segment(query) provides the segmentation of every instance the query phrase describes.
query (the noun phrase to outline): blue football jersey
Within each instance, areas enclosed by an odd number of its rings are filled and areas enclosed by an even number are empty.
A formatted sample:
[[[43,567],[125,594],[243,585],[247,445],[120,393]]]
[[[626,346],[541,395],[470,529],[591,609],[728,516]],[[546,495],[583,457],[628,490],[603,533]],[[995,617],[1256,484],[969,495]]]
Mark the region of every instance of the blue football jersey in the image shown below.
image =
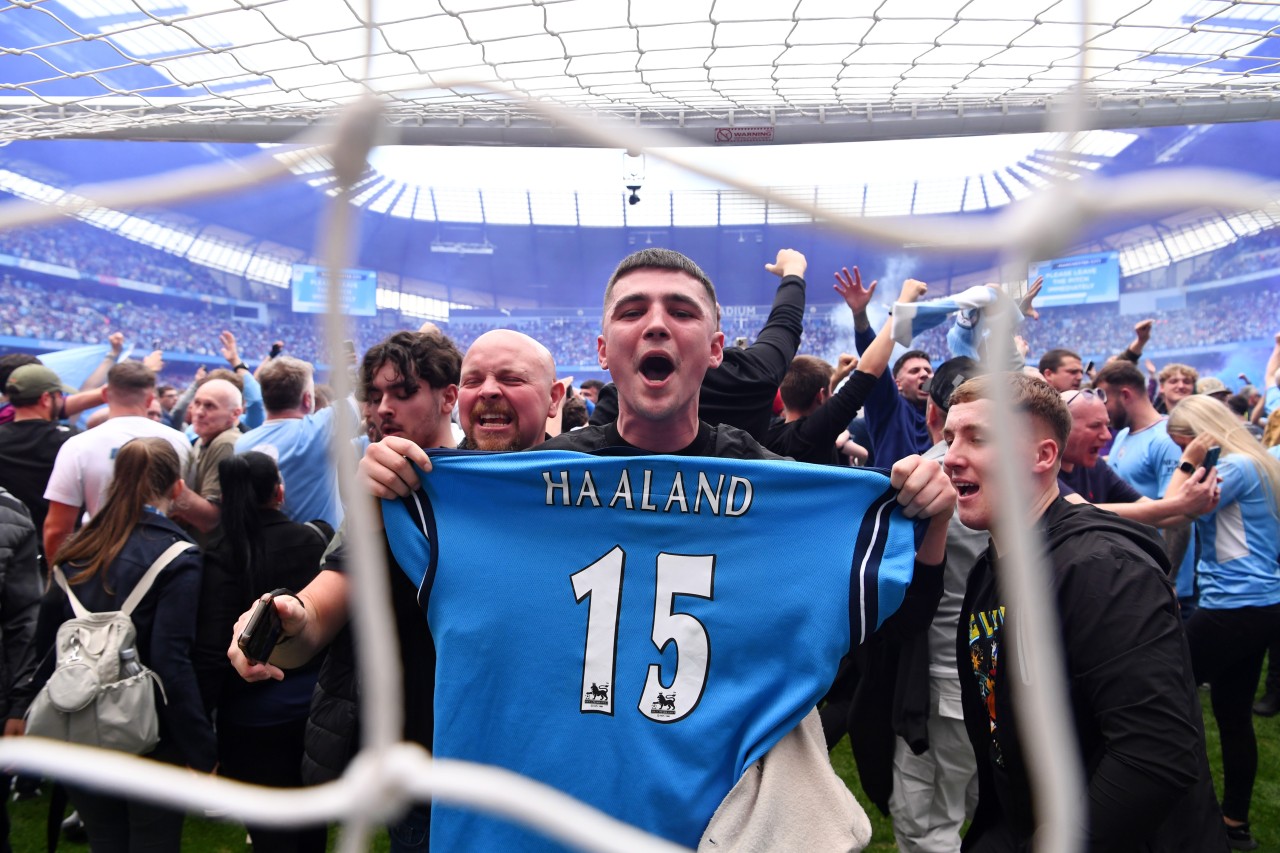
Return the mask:
[[[819,702],[834,679],[839,660],[899,607],[912,577],[918,526],[902,515],[885,473],[789,462],[644,455],[596,455],[565,451],[490,454],[433,452],[432,468],[415,497],[383,504],[384,523],[396,560],[415,583],[437,647],[434,754],[502,766],[552,785],[628,823],[694,848],[717,806],[750,764],[763,755]],[[431,845],[440,850],[561,850],[539,835],[478,813],[434,806]]]

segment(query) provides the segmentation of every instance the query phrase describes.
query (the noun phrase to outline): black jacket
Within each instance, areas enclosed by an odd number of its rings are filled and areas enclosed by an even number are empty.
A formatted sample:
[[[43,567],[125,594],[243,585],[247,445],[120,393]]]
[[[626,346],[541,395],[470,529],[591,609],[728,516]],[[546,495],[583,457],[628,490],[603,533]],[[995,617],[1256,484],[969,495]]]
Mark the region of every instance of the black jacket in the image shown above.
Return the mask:
[[[29,691],[22,691],[19,686],[30,679],[36,668],[36,651],[35,638],[38,607],[43,589],[43,582],[37,556],[37,533],[27,509],[19,499],[5,489],[0,488],[0,720],[23,717],[31,698]]]
[[[800,343],[805,302],[805,281],[798,276],[786,276],[779,284],[769,316],[753,344],[745,349],[725,346],[723,364],[708,371],[701,386],[699,404],[699,418],[711,424],[726,424],[744,430],[762,444],[766,441],[775,396]],[[590,420],[591,425],[601,425],[616,420],[618,411],[616,388],[610,383],[600,389],[597,403]]]
[[[791,422],[777,421],[770,426],[765,444],[773,452],[800,461],[817,464],[840,465],[843,461],[835,447],[835,441],[854,418],[871,392],[877,380],[877,376],[856,370],[834,395],[808,415]]]
[[[211,544],[204,558],[194,661],[205,708],[211,712],[227,694],[276,689],[280,682],[269,681],[250,684],[239,678],[227,658],[227,650],[236,620],[264,593],[280,588],[301,590],[318,574],[325,549],[333,534],[332,528],[322,520],[304,524],[292,521],[279,510],[266,510],[262,512],[263,577],[251,578],[236,556],[235,550],[220,533]],[[318,669],[324,658],[319,655],[307,669]]]
[[[360,683],[353,643],[353,627],[348,623],[330,644],[316,684],[307,725],[302,771],[304,783],[312,785],[336,779],[360,747],[359,712]],[[435,649],[425,616],[417,601],[417,589],[397,563],[384,539],[393,613],[401,659],[404,665],[400,668],[404,701],[404,739],[431,748],[434,723],[434,691]],[[346,557],[345,549],[339,544],[326,557],[325,570],[344,571]]]
[[[1168,562],[1155,530],[1086,505],[1072,505],[1059,497],[1040,520],[1053,575],[1075,735],[1087,782],[1086,850],[1099,851],[1225,851],[1226,839],[1209,772],[1199,701],[1174,590],[1167,579]],[[962,849],[982,851],[1029,851],[1035,820],[1010,682],[1019,670],[1015,613],[1000,628],[998,660],[991,699],[983,699],[979,684],[987,675],[971,666],[970,625],[981,633],[982,619],[1005,604],[998,580],[999,562],[988,549],[970,574],[956,639],[966,726],[978,760],[979,804]],[[994,735],[988,710],[993,708],[996,724]]]

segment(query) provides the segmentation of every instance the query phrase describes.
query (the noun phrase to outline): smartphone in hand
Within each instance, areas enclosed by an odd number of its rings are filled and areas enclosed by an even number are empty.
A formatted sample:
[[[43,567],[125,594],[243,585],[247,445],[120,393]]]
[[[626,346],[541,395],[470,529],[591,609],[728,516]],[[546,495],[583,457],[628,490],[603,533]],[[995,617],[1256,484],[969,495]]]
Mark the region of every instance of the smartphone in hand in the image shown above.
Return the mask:
[[[1202,465],[1206,470],[1211,470],[1217,466],[1220,456],[1221,450],[1221,446],[1213,446],[1208,449]]]
[[[279,639],[282,628],[281,620],[274,603],[274,597],[279,594],[293,594],[286,590],[276,590],[267,597],[258,600],[244,629],[237,640],[238,647],[252,663],[263,663],[267,662]]]

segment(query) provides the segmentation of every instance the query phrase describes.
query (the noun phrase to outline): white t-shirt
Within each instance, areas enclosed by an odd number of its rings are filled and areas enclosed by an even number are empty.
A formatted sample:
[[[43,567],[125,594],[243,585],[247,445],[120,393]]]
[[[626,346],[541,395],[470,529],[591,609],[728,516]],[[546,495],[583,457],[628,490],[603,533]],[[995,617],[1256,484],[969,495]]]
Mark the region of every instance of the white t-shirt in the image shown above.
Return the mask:
[[[89,516],[96,514],[104,499],[113,473],[116,453],[127,441],[142,437],[158,437],[169,441],[178,453],[181,465],[179,471],[184,470],[191,447],[183,433],[142,416],[123,416],[109,419],[99,426],[68,439],[59,451],[44,495],[45,499],[76,507],[85,506]]]

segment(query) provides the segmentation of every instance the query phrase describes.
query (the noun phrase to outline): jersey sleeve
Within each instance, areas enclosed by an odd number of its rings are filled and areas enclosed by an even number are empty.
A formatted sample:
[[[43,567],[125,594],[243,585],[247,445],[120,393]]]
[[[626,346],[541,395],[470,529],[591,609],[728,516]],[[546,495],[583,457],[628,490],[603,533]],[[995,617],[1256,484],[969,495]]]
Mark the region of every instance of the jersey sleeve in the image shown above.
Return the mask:
[[[1242,466],[1249,464],[1243,460],[1224,458],[1219,461],[1217,468],[1218,475],[1221,480],[1220,487],[1221,493],[1218,508],[1226,506],[1237,501],[1248,488],[1251,482]],[[1217,507],[1213,512],[1203,517],[1209,517],[1217,512]]]
[[[886,368],[874,382],[863,404],[864,412],[869,424],[872,422],[885,423],[892,417],[893,408],[897,405],[899,392],[891,374],[891,368]],[[867,330],[855,331],[855,341],[859,354],[864,353],[874,340],[877,334],[869,327]],[[872,430],[873,437],[876,432]]]
[[[1166,437],[1162,437],[1150,443],[1149,448],[1150,457],[1148,461],[1152,468],[1154,479],[1158,484],[1159,496],[1164,498],[1173,474],[1180,464],[1182,451],[1180,447],[1170,439]]]
[[[427,596],[430,590],[435,556],[432,545],[434,522],[430,502],[423,491],[419,490],[406,498],[382,500],[383,521],[391,551],[401,569],[419,591],[419,600],[425,610]]]
[[[253,429],[265,422],[266,417],[264,404],[260,384],[251,372],[246,371],[242,379],[244,387],[243,401],[244,411],[241,420],[248,429]]]

